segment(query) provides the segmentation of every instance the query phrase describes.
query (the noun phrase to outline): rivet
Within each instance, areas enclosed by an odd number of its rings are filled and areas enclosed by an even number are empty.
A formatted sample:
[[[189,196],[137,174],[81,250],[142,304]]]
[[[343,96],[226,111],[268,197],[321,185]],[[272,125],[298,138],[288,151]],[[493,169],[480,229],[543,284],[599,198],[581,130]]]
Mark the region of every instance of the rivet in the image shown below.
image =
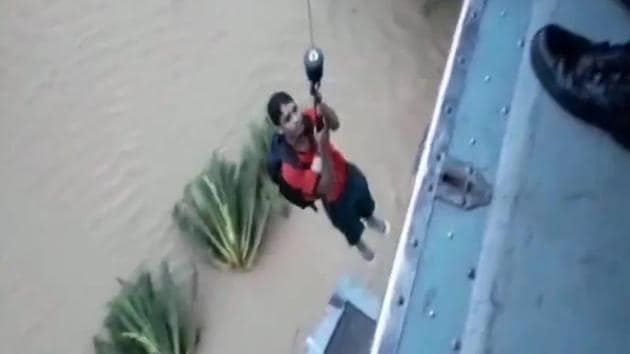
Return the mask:
[[[449,239],[453,239],[454,235],[455,234],[451,231],[450,230],[447,234],[447,238]]]
[[[476,140],[475,138],[471,138],[469,141],[469,145],[474,146],[476,144]]]
[[[505,10],[502,10],[500,13],[500,17],[505,17],[507,13]]]
[[[413,248],[417,248],[419,244],[418,240],[416,239],[415,238],[412,242],[412,246]]]
[[[464,64],[466,59],[465,58],[464,56],[459,56],[457,60],[459,64]]]
[[[433,310],[431,310],[428,312],[428,316],[431,318],[435,318],[436,314],[437,313]]]
[[[491,81],[491,77],[490,75],[486,75],[483,80],[485,83],[486,81],[486,83]]]
[[[474,11],[474,9],[471,13],[471,17],[472,19],[476,19],[477,17],[477,11]]]
[[[503,106],[501,109],[501,114],[506,115],[509,113],[509,107],[507,106]]]
[[[448,105],[445,108],[446,115],[447,114],[451,114],[453,109],[452,106]]]
[[[429,184],[428,188],[428,192],[433,192],[434,188],[434,185],[433,184]]]
[[[403,296],[399,296],[397,302],[398,306],[400,306],[404,305],[404,298]]]
[[[476,275],[476,271],[474,267],[471,267],[468,272],[467,275],[468,279],[473,280],[475,279]]]
[[[518,47],[522,48],[522,46],[523,48],[525,44],[525,40],[522,38],[520,38],[517,43]]]
[[[461,348],[461,341],[458,339],[453,339],[451,343],[451,349],[454,351],[459,351]]]

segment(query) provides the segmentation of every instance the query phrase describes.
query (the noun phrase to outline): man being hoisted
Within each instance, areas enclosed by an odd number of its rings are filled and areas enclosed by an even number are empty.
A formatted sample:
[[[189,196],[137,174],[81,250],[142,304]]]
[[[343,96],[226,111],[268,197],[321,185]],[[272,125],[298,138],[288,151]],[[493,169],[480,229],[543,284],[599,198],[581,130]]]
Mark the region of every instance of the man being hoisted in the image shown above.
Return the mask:
[[[267,107],[269,119],[278,129],[274,135],[267,161],[268,172],[287,200],[302,208],[311,207],[316,210],[314,202],[319,199],[333,225],[345,235],[346,239],[351,246],[356,246],[365,260],[369,261],[373,259],[374,253],[364,242],[361,237],[366,226],[384,235],[389,233],[389,223],[374,216],[375,203],[370,192],[367,181],[360,169],[346,160],[330,141],[330,132],[339,129],[340,124],[336,113],[322,101],[319,88],[323,71],[323,54],[318,48],[312,48],[307,51],[304,59],[307,75],[311,84],[311,93],[314,102],[313,107],[301,110],[291,96],[284,92],[277,92],[271,95]]]

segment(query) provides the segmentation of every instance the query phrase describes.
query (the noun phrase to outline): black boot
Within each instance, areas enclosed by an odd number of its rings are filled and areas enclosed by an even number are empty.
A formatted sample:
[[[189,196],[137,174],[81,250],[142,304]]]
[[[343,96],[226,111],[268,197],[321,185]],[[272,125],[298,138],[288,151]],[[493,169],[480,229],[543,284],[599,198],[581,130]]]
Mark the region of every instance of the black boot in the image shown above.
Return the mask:
[[[556,101],[561,106],[575,116],[610,133],[623,145],[630,148],[630,43],[611,46],[608,42],[595,43],[584,37],[573,33],[557,25],[548,25],[537,32],[533,39],[531,47],[531,58],[534,71],[543,86]]]

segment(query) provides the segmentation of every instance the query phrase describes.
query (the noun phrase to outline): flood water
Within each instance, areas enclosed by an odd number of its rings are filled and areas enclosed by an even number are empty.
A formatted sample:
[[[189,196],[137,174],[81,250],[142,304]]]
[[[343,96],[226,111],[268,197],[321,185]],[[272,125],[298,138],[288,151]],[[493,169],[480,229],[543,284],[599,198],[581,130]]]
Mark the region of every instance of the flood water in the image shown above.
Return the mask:
[[[172,206],[181,195],[184,185],[201,170],[213,150],[221,149],[230,156],[247,136],[247,122],[264,118],[265,99],[273,90],[286,89],[305,102],[308,94],[301,58],[309,40],[305,1],[292,0],[191,0],[75,1],[7,0],[0,2],[0,298],[0,353],[92,353],[92,338],[101,327],[107,301],[118,292],[117,277],[128,278],[143,264],[149,268],[165,258],[182,267],[192,259],[170,217]],[[378,253],[374,262],[366,265],[320,214],[295,209],[288,220],[281,220],[266,238],[257,269],[247,274],[223,274],[199,262],[206,327],[201,352],[223,354],[293,354],[318,320],[339,277],[349,273],[359,278],[378,295],[382,295],[409,195],[414,157],[431,112],[459,6],[457,0],[433,1],[425,13],[422,0],[312,0],[316,43],[325,50],[326,64],[322,90],[325,100],[338,111],[343,127],[332,139],[367,174],[380,211],[395,224],[392,239],[365,236]]]

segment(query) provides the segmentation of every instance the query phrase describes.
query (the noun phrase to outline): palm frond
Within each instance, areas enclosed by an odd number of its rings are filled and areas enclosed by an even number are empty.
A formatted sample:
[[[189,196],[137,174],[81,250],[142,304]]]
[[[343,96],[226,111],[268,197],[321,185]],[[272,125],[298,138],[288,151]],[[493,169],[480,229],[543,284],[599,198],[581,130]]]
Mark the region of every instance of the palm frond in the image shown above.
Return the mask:
[[[195,353],[199,342],[200,325],[196,313],[196,285],[187,293],[175,280],[167,264],[163,262],[157,284],[153,280],[148,272],[143,272],[132,282],[121,282],[122,288],[120,292],[109,304],[109,311],[104,322],[105,336],[94,338],[94,345],[96,354],[172,354]],[[196,284],[196,272],[191,282]]]
[[[266,172],[265,157],[271,145],[273,129],[268,122],[250,125],[250,143],[243,148],[238,162],[232,162],[214,152],[207,169],[186,186],[183,199],[176,204],[173,214],[183,232],[198,245],[206,248],[210,263],[222,269],[247,270],[253,266],[267,224],[271,216],[281,209],[282,201],[276,185],[270,179]]]

